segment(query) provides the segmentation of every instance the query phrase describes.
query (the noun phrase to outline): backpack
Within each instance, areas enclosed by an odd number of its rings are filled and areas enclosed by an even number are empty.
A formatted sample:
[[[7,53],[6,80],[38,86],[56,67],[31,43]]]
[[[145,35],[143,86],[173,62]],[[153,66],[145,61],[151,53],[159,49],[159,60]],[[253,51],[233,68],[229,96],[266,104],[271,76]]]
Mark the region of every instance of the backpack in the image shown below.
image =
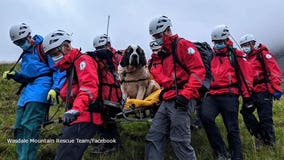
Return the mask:
[[[199,52],[202,59],[202,61],[205,67],[206,73],[206,75],[204,81],[202,85],[198,90],[200,96],[203,97],[209,89],[210,87],[210,83],[213,78],[212,74],[211,73],[211,61],[213,57],[214,53],[210,46],[207,42],[194,42],[195,47],[196,47]],[[187,72],[188,75],[190,72],[181,62],[178,57],[177,52],[177,46],[178,42],[183,38],[179,38],[175,40],[172,46],[172,50],[173,54],[174,63],[178,64],[179,66],[183,68],[183,70]]]
[[[99,84],[98,93],[98,98],[94,104],[91,104],[90,107],[90,112],[97,112],[102,113],[103,119],[107,119],[110,117],[114,117],[120,110],[119,108],[108,105],[107,107],[104,107],[104,102],[102,94],[103,92],[102,88],[104,85],[108,86],[112,88],[119,88],[120,90],[120,85],[118,80],[118,76],[115,70],[115,66],[113,61],[112,60],[113,53],[110,50],[106,49],[100,49],[93,52],[87,52],[87,55],[91,57],[95,60],[98,65],[98,71],[97,69],[98,75]],[[103,82],[103,78],[102,71],[105,70],[108,72],[111,72],[114,78],[114,80],[118,83],[114,84],[107,84]],[[106,60],[106,61],[105,65],[101,65],[100,62],[104,60]],[[119,101],[123,98],[122,97],[118,97]],[[109,96],[111,96],[111,92],[110,91]],[[99,105],[99,109],[98,107]]]

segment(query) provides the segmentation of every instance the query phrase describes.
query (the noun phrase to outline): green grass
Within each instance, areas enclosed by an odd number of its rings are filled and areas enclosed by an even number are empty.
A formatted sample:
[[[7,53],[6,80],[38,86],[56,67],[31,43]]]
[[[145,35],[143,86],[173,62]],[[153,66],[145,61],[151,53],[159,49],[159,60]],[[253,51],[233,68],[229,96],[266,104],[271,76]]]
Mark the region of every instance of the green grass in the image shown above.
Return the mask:
[[[0,79],[0,156],[0,160],[12,160],[16,159],[16,151],[15,144],[6,143],[8,138],[13,138],[13,126],[15,119],[16,107],[18,98],[15,93],[20,85],[11,80],[9,81]],[[277,140],[277,144],[275,148],[265,147],[260,150],[256,150],[254,146],[254,138],[251,137],[244,124],[241,116],[239,117],[239,121],[241,133],[241,138],[243,147],[244,157],[245,160],[279,160],[284,159],[284,97],[279,101],[275,101],[273,109],[276,136]],[[123,144],[123,149],[118,152],[111,155],[104,155],[96,156],[91,154],[94,144],[91,145],[86,151],[83,159],[86,160],[96,159],[103,160],[115,159],[124,160],[129,159],[142,160],[144,153],[145,136],[151,124],[148,122],[135,122],[127,123],[121,122],[119,125],[120,133]],[[198,159],[203,160],[210,160],[212,159],[210,147],[204,130],[192,131],[192,144],[195,149]],[[41,143],[38,153],[38,160],[50,160],[54,159],[56,147],[57,143]],[[42,129],[41,138],[52,139],[56,139],[61,130],[62,124],[53,124]],[[221,117],[218,117],[216,121],[220,129],[225,141],[226,141],[226,132]],[[166,160],[174,159],[173,153],[169,141],[166,148]],[[12,64],[2,64],[0,67],[1,76],[4,70],[9,70]],[[57,118],[61,116],[65,108],[61,106],[58,113],[55,117]],[[53,106],[50,111],[52,115],[59,106]]]

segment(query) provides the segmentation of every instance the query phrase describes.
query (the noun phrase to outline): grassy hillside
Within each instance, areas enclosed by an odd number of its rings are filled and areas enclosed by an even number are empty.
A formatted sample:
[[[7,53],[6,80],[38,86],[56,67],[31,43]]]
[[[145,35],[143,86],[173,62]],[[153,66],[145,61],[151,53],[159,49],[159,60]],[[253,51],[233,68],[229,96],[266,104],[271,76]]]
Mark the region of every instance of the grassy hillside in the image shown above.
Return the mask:
[[[18,97],[15,94],[19,85],[12,80],[8,81],[1,78],[0,81],[0,160],[12,160],[16,159],[15,144],[8,143],[6,139],[13,138],[13,123],[14,125],[16,106]],[[275,129],[277,140],[277,144],[275,148],[265,147],[260,150],[256,150],[254,146],[254,138],[251,137],[246,129],[241,116],[240,117],[241,140],[242,140],[244,155],[245,160],[279,160],[284,159],[284,97],[280,101],[276,101],[273,108],[274,114]],[[95,144],[92,144],[85,153],[84,160],[98,159],[102,160],[117,159],[121,160],[130,159],[142,160],[144,152],[144,138],[151,123],[145,122],[136,122],[128,123],[123,122],[119,123],[121,136],[123,144],[123,149],[118,152],[111,155],[106,155],[96,156],[91,154],[90,152]],[[211,150],[209,146],[207,138],[203,129],[201,130],[192,132],[192,144],[196,151],[198,160],[208,160],[212,159],[211,154]],[[56,143],[41,143],[39,151],[39,160],[50,160],[54,158]],[[63,124],[54,124],[42,129],[41,139],[56,139]],[[218,116],[217,123],[221,129],[224,138],[226,137],[225,129],[221,118]],[[170,145],[168,142],[166,155],[166,159],[174,159]],[[2,76],[3,71],[8,70],[11,65],[7,64],[2,64],[0,67],[0,72]],[[62,115],[64,108],[61,106],[58,113],[55,117],[57,118]],[[54,113],[58,106],[56,106],[51,108],[51,114]]]

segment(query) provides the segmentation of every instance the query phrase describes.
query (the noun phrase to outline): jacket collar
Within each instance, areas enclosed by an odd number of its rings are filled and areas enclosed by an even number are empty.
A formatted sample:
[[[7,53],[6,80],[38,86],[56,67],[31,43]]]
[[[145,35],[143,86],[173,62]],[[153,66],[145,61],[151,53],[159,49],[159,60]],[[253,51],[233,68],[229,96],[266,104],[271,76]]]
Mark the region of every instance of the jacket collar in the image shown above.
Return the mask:
[[[164,36],[163,41],[163,47],[167,52],[172,53],[172,45],[174,42],[179,36],[176,34],[175,35],[169,36]]]
[[[267,51],[268,52],[269,51],[267,47],[265,45],[261,44],[260,43],[256,49],[254,48],[251,54],[252,55],[248,55],[250,56],[257,55],[255,54],[259,53],[263,51]]]
[[[63,56],[63,57],[60,61],[55,64],[55,67],[57,67],[61,70],[59,71],[63,71],[69,69],[71,66],[75,61],[75,60],[79,58],[82,54],[78,49],[75,48],[73,49]]]

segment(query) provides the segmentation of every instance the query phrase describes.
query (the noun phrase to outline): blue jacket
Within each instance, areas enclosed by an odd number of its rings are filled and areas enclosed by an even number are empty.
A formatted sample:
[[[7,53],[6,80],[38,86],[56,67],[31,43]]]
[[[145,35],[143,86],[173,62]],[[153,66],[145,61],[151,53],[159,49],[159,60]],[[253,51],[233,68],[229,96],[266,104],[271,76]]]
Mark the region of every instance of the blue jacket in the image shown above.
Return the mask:
[[[23,89],[18,102],[18,107],[23,107],[29,102],[34,102],[49,103],[47,100],[47,95],[50,89],[55,89],[58,93],[66,79],[66,72],[60,72],[58,68],[53,67],[54,64],[51,58],[48,55],[46,59],[48,64],[47,64],[40,59],[38,51],[38,46],[42,43],[43,39],[40,35],[35,35],[33,38],[35,41],[34,47],[27,51],[24,51],[21,64],[20,63],[21,70],[15,74],[16,75],[12,78],[16,81],[20,83],[27,83],[26,87]]]

